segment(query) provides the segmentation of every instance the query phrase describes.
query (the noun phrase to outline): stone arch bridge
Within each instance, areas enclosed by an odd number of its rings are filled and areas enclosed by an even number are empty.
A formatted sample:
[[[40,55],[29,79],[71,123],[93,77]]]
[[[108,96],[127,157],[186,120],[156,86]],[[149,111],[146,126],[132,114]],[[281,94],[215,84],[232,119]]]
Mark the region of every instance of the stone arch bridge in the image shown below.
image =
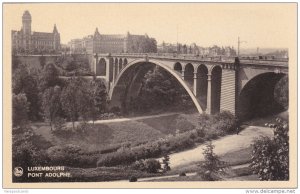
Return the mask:
[[[141,86],[141,80],[144,75],[155,66],[159,66],[174,76],[177,80],[185,89],[193,101],[200,114],[204,112],[211,114],[226,110],[244,117],[249,117],[256,113],[258,105],[263,105],[267,109],[275,104],[274,95],[274,88],[277,82],[286,74],[288,74],[288,60],[266,60],[251,58],[246,59],[213,57],[207,58],[191,56],[164,55],[152,54],[94,54],[92,65],[92,69],[98,78],[103,78],[106,82],[111,102],[114,106],[121,106],[121,96],[128,100],[136,94]]]

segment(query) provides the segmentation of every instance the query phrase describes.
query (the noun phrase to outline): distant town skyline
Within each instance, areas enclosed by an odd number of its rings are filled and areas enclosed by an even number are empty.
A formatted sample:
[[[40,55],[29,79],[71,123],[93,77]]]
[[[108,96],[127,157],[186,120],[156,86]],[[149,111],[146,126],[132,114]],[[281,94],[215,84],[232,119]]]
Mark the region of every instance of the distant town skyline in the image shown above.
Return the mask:
[[[67,44],[71,39],[80,38],[94,33],[97,26],[101,34],[124,34],[128,31],[132,34],[147,34],[157,40],[158,44],[163,42],[190,44],[195,43],[200,46],[206,47],[215,45],[222,46],[233,46],[236,50],[238,36],[247,43],[242,43],[241,49],[248,48],[288,48],[289,36],[297,36],[291,32],[296,18],[293,9],[297,7],[292,4],[240,4],[234,4],[228,3],[224,4],[192,3],[187,4],[179,3],[160,3],[145,4],[137,3],[119,3],[79,4],[45,4],[5,4],[9,7],[4,15],[11,18],[14,22],[11,26],[12,30],[20,30],[22,23],[21,17],[26,9],[32,14],[32,31],[48,32],[52,30],[55,23],[61,36],[61,44]]]

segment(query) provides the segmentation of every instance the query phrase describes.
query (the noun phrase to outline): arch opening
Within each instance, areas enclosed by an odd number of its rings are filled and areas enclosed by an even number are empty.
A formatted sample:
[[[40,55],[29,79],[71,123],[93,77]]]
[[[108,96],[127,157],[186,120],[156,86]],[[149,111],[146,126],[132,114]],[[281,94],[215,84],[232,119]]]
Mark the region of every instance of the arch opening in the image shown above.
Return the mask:
[[[200,105],[203,110],[206,110],[207,106],[207,87],[208,83],[207,78],[208,78],[207,73],[208,75],[208,69],[205,65],[201,64],[197,69],[197,86],[196,91],[197,97],[199,101]]]
[[[106,62],[104,58],[101,58],[97,64],[96,67],[96,76],[105,76],[106,74]]]
[[[260,74],[251,79],[243,88],[240,93],[238,99],[237,112],[239,119],[243,121],[265,116],[274,115],[282,111],[284,111],[284,107],[275,99],[275,88],[277,84],[286,74],[280,73],[276,73],[270,72],[266,73]]]
[[[110,82],[113,81],[114,77],[113,78],[114,74],[113,76],[114,72],[114,70],[113,66],[114,68],[114,63],[113,58],[109,58],[109,80]]]
[[[220,108],[221,94],[221,85],[222,73],[222,69],[220,66],[216,66],[212,69],[211,76],[211,114],[215,114],[220,112]]]
[[[123,67],[125,67],[128,63],[127,59],[125,58],[123,63]]]
[[[182,69],[182,65],[178,62],[177,61],[174,65],[174,70],[180,73],[181,75]]]
[[[191,87],[193,87],[194,79],[194,68],[192,64],[190,63],[188,63],[185,67],[184,76],[184,80],[188,82]]]
[[[123,67],[122,65],[124,65],[122,63],[122,59],[120,57],[119,61],[119,65],[118,69],[119,67],[119,71],[120,73]]]
[[[117,76],[119,72],[119,69],[118,60],[116,57],[115,60],[114,64],[115,70],[115,75]]]
[[[141,99],[135,98],[144,93],[143,87],[148,84],[148,86],[152,87],[151,83],[144,80],[146,76],[150,77],[155,75],[152,74],[158,69],[161,69],[173,80],[160,80],[159,76],[154,79],[158,83],[164,87],[167,85],[176,83],[178,86],[173,88],[172,92],[184,91],[186,100],[185,98],[184,102],[186,103],[190,102],[191,106],[189,108],[202,113],[202,110],[197,100],[190,89],[182,79],[180,75],[169,69],[165,66],[159,62],[154,61],[150,61],[138,60],[127,65],[122,71],[110,93],[111,101],[110,107],[120,107],[123,111],[127,109],[132,106],[131,101],[136,99],[135,105],[140,104],[136,102]],[[153,90],[155,94],[148,93],[152,98],[159,97],[159,99],[165,99],[165,98],[173,100],[176,98],[176,95],[156,96],[156,90],[159,90],[159,87],[155,87],[153,86]],[[155,106],[160,108],[162,104],[158,104],[163,102],[167,105],[169,105],[167,100],[156,100]],[[179,85],[182,90],[177,89]],[[158,74],[162,73],[159,70]]]

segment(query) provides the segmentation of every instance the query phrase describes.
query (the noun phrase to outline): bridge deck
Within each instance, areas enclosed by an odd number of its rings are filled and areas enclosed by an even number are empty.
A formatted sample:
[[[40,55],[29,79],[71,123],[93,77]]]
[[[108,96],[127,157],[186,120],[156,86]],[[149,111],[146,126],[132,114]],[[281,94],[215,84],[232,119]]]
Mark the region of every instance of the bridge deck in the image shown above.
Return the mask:
[[[206,56],[199,56],[187,54],[185,55],[170,54],[150,53],[146,54],[140,53],[122,53],[116,54],[118,53],[114,54],[96,54],[99,56],[106,57],[110,56],[111,57],[132,58],[138,59],[142,58],[146,58],[151,59],[158,60],[179,61],[188,62],[213,63],[211,62],[226,64],[230,63],[234,63],[237,59],[237,57],[215,56],[208,57]],[[251,65],[260,66],[271,66],[275,67],[288,68],[288,58],[284,58],[264,59],[259,59],[255,57],[248,57],[246,58],[244,57],[239,59],[239,61],[240,65],[245,66]]]

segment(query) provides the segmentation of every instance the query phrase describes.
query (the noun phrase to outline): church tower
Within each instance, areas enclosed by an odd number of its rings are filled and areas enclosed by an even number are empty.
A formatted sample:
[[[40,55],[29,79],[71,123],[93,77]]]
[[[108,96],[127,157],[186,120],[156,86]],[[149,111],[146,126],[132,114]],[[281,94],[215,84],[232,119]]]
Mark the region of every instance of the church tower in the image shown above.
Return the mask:
[[[54,42],[53,47],[53,49],[57,51],[58,50],[60,49],[60,34],[59,34],[57,29],[56,24],[54,24],[53,35],[53,44]]]
[[[23,15],[22,18],[22,23],[23,39],[23,48],[28,51],[30,49],[31,45],[31,23],[32,21],[31,16],[29,12],[29,11],[26,10]]]
[[[100,53],[101,51],[101,36],[98,30],[98,28],[96,28],[93,38],[93,53]]]

